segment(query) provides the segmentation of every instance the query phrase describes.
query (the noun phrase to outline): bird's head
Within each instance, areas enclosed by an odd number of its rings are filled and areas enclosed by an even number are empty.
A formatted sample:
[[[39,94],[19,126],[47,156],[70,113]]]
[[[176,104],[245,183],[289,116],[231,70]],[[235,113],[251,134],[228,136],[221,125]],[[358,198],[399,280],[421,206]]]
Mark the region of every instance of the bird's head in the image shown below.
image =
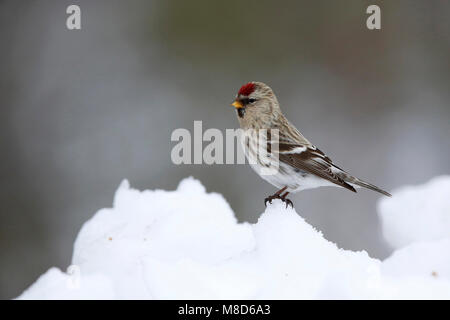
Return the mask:
[[[239,118],[249,117],[253,116],[270,115],[279,112],[279,107],[278,102],[271,88],[265,84],[260,82],[250,82],[243,85],[239,90],[234,101],[231,105],[235,107]]]

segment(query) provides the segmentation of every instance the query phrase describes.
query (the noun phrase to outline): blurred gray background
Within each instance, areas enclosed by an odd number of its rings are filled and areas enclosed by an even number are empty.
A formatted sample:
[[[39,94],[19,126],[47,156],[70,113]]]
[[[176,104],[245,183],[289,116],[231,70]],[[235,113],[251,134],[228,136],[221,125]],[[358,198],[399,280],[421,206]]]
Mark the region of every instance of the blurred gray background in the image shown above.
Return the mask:
[[[177,128],[193,129],[193,120],[203,120],[203,128],[234,128],[238,126],[234,110],[229,105],[241,85],[251,80],[267,82],[275,91],[284,111],[305,135],[345,169],[388,190],[407,184],[423,183],[434,176],[449,173],[450,143],[450,67],[450,1],[230,1],[99,1],[24,1],[0,1],[0,168],[0,299],[16,297],[51,266],[66,268],[70,263],[73,242],[82,224],[101,208],[111,206],[115,190],[123,178],[129,179],[133,187],[144,189],[174,189],[182,178],[192,175],[202,181],[209,191],[223,193],[241,221],[255,222],[264,209],[263,198],[275,190],[245,165],[172,165],[170,133]],[[293,195],[297,211],[310,223],[322,231],[326,238],[347,249],[368,251],[372,257],[385,258],[391,251],[381,237],[376,208],[378,194],[362,190],[357,194],[336,188],[321,188]],[[82,31],[66,30],[66,7],[73,3],[80,5],[82,12]],[[382,30],[370,32],[366,27],[366,9],[369,4],[379,4],[382,11]]]

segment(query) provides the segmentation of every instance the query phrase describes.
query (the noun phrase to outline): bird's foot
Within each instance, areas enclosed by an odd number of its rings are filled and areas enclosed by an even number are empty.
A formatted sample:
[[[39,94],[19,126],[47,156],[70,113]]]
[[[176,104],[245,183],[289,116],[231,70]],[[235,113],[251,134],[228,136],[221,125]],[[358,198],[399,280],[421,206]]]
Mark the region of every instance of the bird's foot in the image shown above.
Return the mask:
[[[277,199],[282,199],[280,195],[273,195],[269,196],[264,199],[264,203],[267,208],[267,203],[268,201],[271,205],[272,204],[272,200]]]
[[[290,204],[291,208],[294,208],[293,203],[290,199],[284,198],[283,197],[282,201],[285,202],[286,206],[287,209]]]
[[[265,198],[264,203],[267,208],[267,203],[268,201],[271,205],[272,204],[272,200],[277,199],[279,199],[286,204],[286,208],[288,208],[289,204],[293,209],[293,202],[289,199],[278,194],[279,195],[275,194]]]

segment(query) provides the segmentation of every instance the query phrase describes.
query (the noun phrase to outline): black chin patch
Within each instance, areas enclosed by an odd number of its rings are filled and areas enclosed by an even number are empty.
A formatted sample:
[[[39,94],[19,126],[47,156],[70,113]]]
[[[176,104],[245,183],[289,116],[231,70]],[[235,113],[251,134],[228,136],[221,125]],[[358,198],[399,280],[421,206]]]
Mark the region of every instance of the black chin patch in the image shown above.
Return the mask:
[[[245,107],[240,107],[242,108],[237,109],[238,116],[241,118],[243,118],[245,114]]]

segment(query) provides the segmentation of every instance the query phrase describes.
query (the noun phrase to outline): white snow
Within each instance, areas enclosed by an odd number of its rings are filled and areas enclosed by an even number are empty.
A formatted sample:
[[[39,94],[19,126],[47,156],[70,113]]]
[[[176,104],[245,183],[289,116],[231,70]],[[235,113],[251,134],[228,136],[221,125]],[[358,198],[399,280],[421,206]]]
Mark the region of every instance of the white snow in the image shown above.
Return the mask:
[[[101,210],[85,224],[76,239],[70,275],[53,268],[39,278],[19,299],[372,299],[429,298],[450,299],[450,240],[448,216],[450,185],[450,177],[441,177],[421,187],[404,189],[394,193],[393,199],[382,200],[379,206],[386,238],[395,246],[408,245],[396,251],[384,262],[370,258],[366,252],[344,251],[325,239],[321,233],[308,224],[292,209],[277,200],[267,208],[256,224],[238,223],[231,208],[220,194],[207,193],[199,181],[189,178],[182,181],[176,191],[140,191],[132,189],[125,180],[116,193],[113,208]],[[405,225],[400,222],[409,220]]]
[[[394,192],[395,196],[391,198],[384,197],[378,204],[378,209],[382,224],[383,235],[392,247],[396,248],[400,248],[412,243],[420,241],[426,241],[444,239],[450,239],[450,176],[441,176],[433,179],[424,185],[416,186],[406,186]]]

